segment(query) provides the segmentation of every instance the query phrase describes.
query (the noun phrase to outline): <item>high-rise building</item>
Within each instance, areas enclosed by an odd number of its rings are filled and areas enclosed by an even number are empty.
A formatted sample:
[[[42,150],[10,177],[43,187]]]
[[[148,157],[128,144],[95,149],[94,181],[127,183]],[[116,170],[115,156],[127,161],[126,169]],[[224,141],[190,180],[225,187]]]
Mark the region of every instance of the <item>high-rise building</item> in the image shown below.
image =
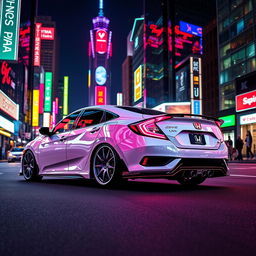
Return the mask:
[[[99,13],[97,17],[93,18],[93,27],[90,31],[90,39],[88,52],[89,56],[88,84],[89,105],[101,105],[110,104],[111,84],[111,73],[110,62],[112,55],[112,41],[111,43],[112,35],[112,31],[109,30],[109,24],[110,20],[104,16],[103,9],[103,0],[99,0]]]
[[[245,133],[242,128],[249,124],[248,122],[244,122],[241,118],[245,115],[255,114],[255,108],[252,108],[252,104],[246,104],[246,99],[256,97],[255,93],[256,87],[255,83],[248,85],[251,80],[251,73],[256,70],[256,54],[255,50],[256,34],[255,20],[256,14],[256,0],[217,0],[217,14],[218,36],[219,62],[219,95],[220,99],[219,106],[219,116],[226,118],[233,115],[231,124],[226,129],[225,136],[230,135],[232,139],[241,134],[245,140]],[[255,128],[251,125],[249,130],[256,136]],[[244,108],[239,105],[244,102]]]
[[[133,45],[132,60],[132,82],[131,86],[132,100],[132,105],[148,107],[152,108],[164,103],[179,101],[181,95],[177,95],[180,89],[177,84],[177,80],[181,80],[186,77],[183,76],[184,72],[180,72],[180,68],[184,68],[184,65],[188,65],[188,69],[186,68],[188,78],[185,82],[187,83],[187,90],[191,91],[190,88],[197,84],[198,99],[195,103],[196,113],[202,113],[201,102],[202,95],[200,90],[201,82],[200,78],[201,74],[201,68],[199,73],[199,67],[201,67],[202,44],[202,25],[206,24],[208,20],[213,14],[209,15],[210,8],[206,9],[205,13],[201,15],[201,7],[208,4],[204,3],[208,1],[187,1],[154,0],[150,1],[144,1],[144,12],[142,16],[135,19],[130,38]],[[195,79],[200,79],[197,81],[190,81],[192,71],[189,70],[193,64],[198,65],[198,77],[195,73]],[[188,95],[188,99],[194,102],[194,95]],[[181,74],[181,79],[177,78],[176,73]],[[194,107],[191,104],[192,112]],[[186,59],[187,63],[183,63]],[[189,58],[192,54],[192,59]]]

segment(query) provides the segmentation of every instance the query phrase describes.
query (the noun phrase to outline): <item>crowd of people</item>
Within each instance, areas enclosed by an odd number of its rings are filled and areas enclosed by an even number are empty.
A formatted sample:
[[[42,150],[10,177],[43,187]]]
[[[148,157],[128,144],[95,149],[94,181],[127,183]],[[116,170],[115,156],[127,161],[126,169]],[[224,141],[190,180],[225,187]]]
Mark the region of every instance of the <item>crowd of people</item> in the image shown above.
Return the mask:
[[[242,150],[245,144],[246,148],[246,155],[247,159],[252,159],[254,158],[254,154],[252,153],[252,149],[253,141],[252,136],[250,131],[247,131],[247,132],[245,140],[244,142],[240,136],[238,136],[235,142],[235,145],[233,145],[233,142],[230,136],[228,136],[228,140],[226,142],[228,149],[229,160],[238,160],[242,161],[243,159]]]

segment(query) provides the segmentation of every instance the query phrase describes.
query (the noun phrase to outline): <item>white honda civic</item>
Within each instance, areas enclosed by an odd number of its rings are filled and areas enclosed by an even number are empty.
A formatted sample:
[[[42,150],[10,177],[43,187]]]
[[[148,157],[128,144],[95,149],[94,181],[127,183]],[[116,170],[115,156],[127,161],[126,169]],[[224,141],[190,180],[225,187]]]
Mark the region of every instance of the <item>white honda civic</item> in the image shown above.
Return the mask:
[[[52,175],[81,176],[87,179],[93,179],[99,184],[103,186],[114,184],[123,180],[141,178],[160,178],[173,179],[184,185],[194,185],[202,183],[207,178],[225,176],[229,173],[226,161],[228,153],[220,127],[222,121],[211,117],[180,114],[168,114],[151,109],[122,106],[96,106],[79,109],[62,119],[51,131],[46,127],[40,128],[40,135],[26,146],[23,156],[21,173],[26,180],[37,180],[43,177]]]

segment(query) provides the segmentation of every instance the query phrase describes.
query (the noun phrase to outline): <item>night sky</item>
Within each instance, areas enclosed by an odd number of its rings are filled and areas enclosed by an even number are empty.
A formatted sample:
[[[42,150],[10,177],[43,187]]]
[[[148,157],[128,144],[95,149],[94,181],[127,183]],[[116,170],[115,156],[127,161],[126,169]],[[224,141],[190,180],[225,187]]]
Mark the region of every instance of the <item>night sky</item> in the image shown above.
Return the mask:
[[[38,15],[47,16],[52,16],[53,20],[56,21],[57,33],[60,39],[59,73],[60,78],[67,74],[70,78],[69,91],[69,112],[88,104],[87,87],[88,61],[88,54],[89,31],[92,27],[92,18],[98,16],[98,0],[84,1],[50,0],[39,0],[38,11]],[[113,45],[112,68],[112,104],[116,104],[116,92],[121,91],[122,71],[122,63],[126,56],[126,42],[127,36],[132,27],[134,18],[141,16],[142,12],[143,1],[137,0],[122,1],[104,0],[104,15],[110,19],[110,27],[113,33],[112,41]]]

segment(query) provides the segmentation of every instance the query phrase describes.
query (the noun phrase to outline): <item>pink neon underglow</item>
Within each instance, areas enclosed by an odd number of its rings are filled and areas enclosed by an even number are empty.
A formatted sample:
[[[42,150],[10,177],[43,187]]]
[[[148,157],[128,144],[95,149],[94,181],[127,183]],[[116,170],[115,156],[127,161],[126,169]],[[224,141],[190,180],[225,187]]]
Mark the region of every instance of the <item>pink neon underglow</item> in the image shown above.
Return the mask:
[[[39,114],[43,114],[44,110],[44,84],[42,83],[40,83],[39,88]]]

